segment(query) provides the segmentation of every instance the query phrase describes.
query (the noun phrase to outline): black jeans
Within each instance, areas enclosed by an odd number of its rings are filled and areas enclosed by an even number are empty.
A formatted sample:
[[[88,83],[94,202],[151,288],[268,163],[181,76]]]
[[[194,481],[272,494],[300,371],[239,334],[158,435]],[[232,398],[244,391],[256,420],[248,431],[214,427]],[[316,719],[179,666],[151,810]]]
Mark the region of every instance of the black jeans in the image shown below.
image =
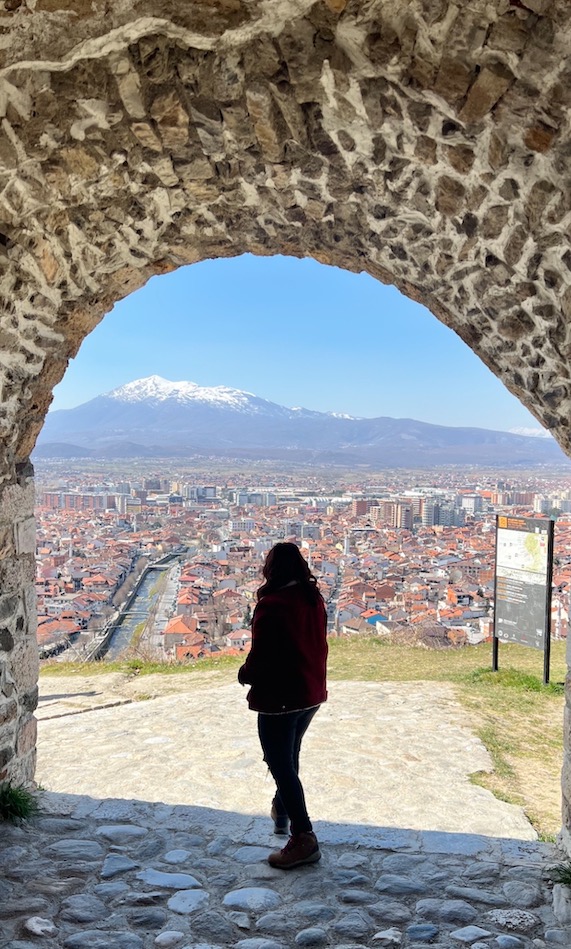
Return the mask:
[[[258,714],[258,732],[265,760],[276,783],[277,792],[274,798],[274,805],[279,816],[289,816],[291,824],[291,834],[297,834],[313,830],[308,816],[303,788],[298,775],[300,746],[304,735],[319,706],[309,709],[282,714]]]

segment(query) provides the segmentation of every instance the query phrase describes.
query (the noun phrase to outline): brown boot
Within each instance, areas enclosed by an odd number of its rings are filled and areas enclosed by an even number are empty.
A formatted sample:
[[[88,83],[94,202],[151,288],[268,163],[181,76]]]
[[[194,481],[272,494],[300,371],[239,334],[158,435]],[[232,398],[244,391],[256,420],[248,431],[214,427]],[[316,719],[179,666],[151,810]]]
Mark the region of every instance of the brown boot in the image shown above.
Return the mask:
[[[272,802],[270,815],[272,820],[274,823],[274,834],[279,835],[288,835],[290,823],[287,815],[278,814],[274,802]]]
[[[291,869],[300,865],[313,863],[318,861],[321,857],[317,838],[313,832],[303,832],[303,833],[292,835],[283,849],[271,853],[268,858],[268,862],[272,867],[282,869]]]

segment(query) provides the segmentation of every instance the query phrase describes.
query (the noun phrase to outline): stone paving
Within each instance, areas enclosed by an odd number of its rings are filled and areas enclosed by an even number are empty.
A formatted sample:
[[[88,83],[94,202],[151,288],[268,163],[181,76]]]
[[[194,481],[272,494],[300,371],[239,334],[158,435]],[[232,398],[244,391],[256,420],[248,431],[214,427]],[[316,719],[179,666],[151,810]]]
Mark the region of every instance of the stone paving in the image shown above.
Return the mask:
[[[495,800],[492,795],[470,782],[468,775],[491,764],[448,687],[434,684],[334,683],[329,704],[320,710],[306,738],[304,780],[323,855],[319,863],[287,872],[271,869],[265,857],[284,840],[272,835],[267,810],[272,789],[260,761],[253,715],[244,709],[243,694],[235,684],[222,684],[135,702],[101,686],[100,679],[63,688],[61,679],[42,680],[38,777],[44,787],[41,818],[23,827],[0,826],[0,947],[12,949],[149,949],[153,947],[259,949],[377,946],[490,949],[571,946],[571,922],[563,888],[556,888],[556,904],[546,870],[561,858],[552,846],[538,842],[520,809]]]

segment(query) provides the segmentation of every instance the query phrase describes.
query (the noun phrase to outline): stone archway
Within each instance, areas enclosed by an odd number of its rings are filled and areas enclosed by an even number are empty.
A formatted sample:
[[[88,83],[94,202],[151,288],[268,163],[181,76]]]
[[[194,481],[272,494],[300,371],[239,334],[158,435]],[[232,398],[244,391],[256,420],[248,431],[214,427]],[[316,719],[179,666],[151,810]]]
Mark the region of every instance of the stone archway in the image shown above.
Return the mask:
[[[247,0],[119,0],[3,0],[0,46],[0,344],[1,405],[0,521],[0,776],[26,781],[33,775],[37,662],[35,650],[33,476],[28,460],[56,384],[82,340],[114,303],[156,274],[201,259],[244,253],[307,256],[392,283],[454,329],[569,451],[571,447],[569,354],[571,347],[570,136],[571,66],[567,58],[571,36],[571,11],[567,0]],[[564,761],[564,824],[571,828],[571,761]]]

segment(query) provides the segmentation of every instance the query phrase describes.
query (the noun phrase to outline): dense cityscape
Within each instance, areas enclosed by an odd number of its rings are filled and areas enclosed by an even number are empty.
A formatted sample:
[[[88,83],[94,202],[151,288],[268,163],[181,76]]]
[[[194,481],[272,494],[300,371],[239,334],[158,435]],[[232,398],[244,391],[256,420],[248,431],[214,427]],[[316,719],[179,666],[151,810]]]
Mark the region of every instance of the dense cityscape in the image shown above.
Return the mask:
[[[556,518],[552,635],[558,639],[567,635],[569,589],[571,581],[571,477],[569,473],[540,470],[503,474],[465,469],[378,472],[307,468],[290,469],[261,463],[247,467],[216,462],[183,468],[180,461],[42,462],[37,471],[37,559],[38,639],[41,656],[89,659],[127,654],[171,662],[188,662],[218,653],[234,653],[249,649],[251,617],[264,554],[280,539],[298,543],[317,577],[328,608],[330,635],[347,637],[367,635],[390,637],[392,641],[443,648],[474,645],[492,636],[496,514],[504,512]]]

